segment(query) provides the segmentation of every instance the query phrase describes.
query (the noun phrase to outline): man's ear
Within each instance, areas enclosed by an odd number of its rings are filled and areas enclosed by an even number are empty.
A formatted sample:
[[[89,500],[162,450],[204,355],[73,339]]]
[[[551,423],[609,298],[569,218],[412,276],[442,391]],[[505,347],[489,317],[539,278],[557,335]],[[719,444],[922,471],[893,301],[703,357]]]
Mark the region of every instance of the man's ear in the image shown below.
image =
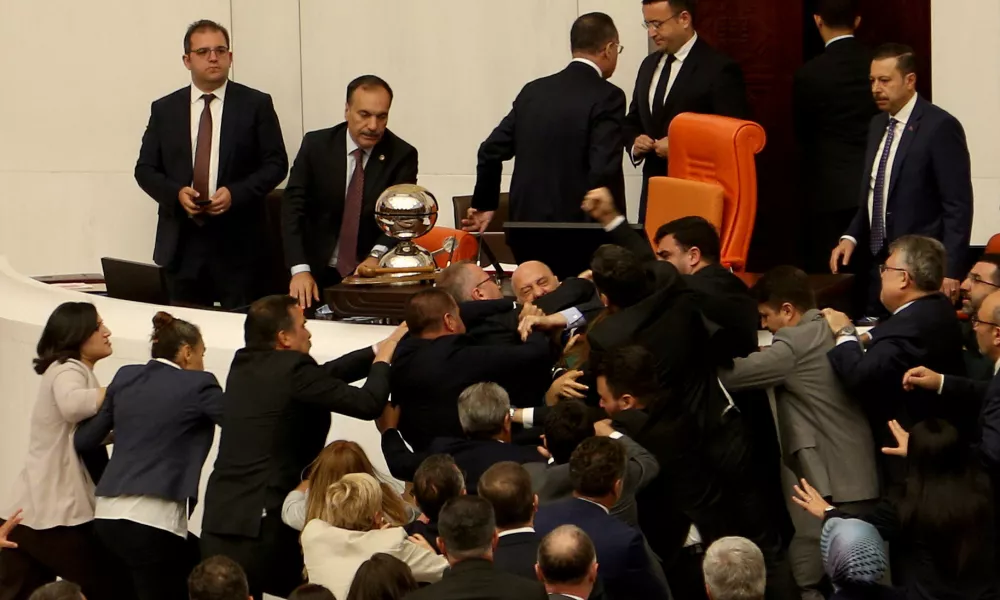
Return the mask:
[[[634,409],[638,407],[638,402],[636,398],[630,394],[625,394],[617,401],[623,404],[626,410],[630,410]]]
[[[499,536],[496,530],[494,529],[492,536],[491,549],[495,550],[498,544],[499,538]]]
[[[693,264],[691,265],[693,266],[701,262],[702,258],[702,254],[700,250],[697,246],[692,246],[690,249],[690,253]]]
[[[595,560],[591,565],[587,575],[587,581],[590,583],[595,583],[597,579],[599,568],[599,563]]]
[[[345,102],[344,116],[345,119],[346,121],[350,110],[349,107],[349,102]]]
[[[440,549],[442,556],[447,557],[447,550],[446,545],[444,539],[440,536],[436,536],[436,546]]]
[[[536,493],[533,497],[533,513],[537,513],[537,512],[539,505],[539,498],[537,494]]]
[[[279,331],[276,337],[277,343],[277,347],[282,349],[291,347],[291,343],[289,334],[285,330]]]
[[[600,293],[600,299],[603,305],[606,307],[610,304],[607,297],[604,293]]]
[[[823,21],[821,16],[817,14],[814,14],[813,17],[814,22],[817,28],[818,29],[822,27],[823,25]]]
[[[537,562],[536,562],[534,566],[534,572],[538,581],[544,583],[544,578],[541,570]]]

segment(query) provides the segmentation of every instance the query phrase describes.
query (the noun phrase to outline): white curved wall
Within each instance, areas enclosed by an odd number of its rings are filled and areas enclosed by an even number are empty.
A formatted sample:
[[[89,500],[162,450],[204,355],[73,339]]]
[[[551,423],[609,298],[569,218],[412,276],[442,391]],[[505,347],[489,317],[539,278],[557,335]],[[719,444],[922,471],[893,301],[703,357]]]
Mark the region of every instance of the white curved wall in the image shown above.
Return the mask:
[[[88,301],[93,303],[112,332],[114,355],[98,363],[95,370],[102,385],[108,385],[120,366],[148,362],[151,319],[157,310],[163,309],[200,327],[207,347],[205,366],[224,387],[233,353],[242,346],[243,315],[144,304],[88,295],[41,284],[16,272],[4,256],[0,256],[0,424],[0,494],[6,495],[11,483],[21,469],[28,444],[28,426],[40,379],[31,368],[37,342],[48,316],[63,301]],[[350,351],[370,345],[382,339],[391,331],[390,327],[311,321],[308,326],[313,335],[312,355],[320,362],[334,359]],[[374,424],[335,414],[329,439],[348,439],[360,443],[377,468],[387,472],[380,448],[380,439]],[[216,440],[203,469],[201,497],[217,451],[218,427]],[[201,511],[200,504],[191,522],[191,530],[200,531]]]

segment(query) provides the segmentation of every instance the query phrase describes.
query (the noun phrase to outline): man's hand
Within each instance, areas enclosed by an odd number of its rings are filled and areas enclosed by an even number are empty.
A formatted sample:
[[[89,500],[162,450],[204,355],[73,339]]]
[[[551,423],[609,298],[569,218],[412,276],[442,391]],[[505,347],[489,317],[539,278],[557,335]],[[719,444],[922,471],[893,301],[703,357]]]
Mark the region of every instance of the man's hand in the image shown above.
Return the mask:
[[[530,302],[526,302],[522,307],[518,317],[519,321],[524,319],[528,317],[540,316],[544,316],[545,314],[543,310]]]
[[[548,406],[554,406],[561,398],[574,398],[581,399],[585,397],[583,393],[589,389],[587,385],[577,382],[577,379],[583,375],[583,371],[575,370],[569,370],[564,373],[551,384],[545,395],[545,401]]]
[[[610,437],[615,431],[612,425],[611,419],[604,419],[594,423],[594,427],[595,435],[599,437]]]
[[[941,292],[953,302],[954,302],[958,299],[961,283],[959,280],[945,277],[943,280]]]
[[[585,196],[582,205],[582,209],[592,218],[603,226],[607,225],[621,214],[620,213],[614,203],[614,199],[609,188],[603,187],[588,192]]]
[[[383,362],[390,363],[399,342],[408,331],[408,327],[405,322],[397,327],[388,337],[377,344],[376,349],[375,357],[373,362]]]
[[[594,280],[593,279],[593,272],[591,269],[587,269],[578,275],[578,278],[583,279],[590,281]]]
[[[298,300],[299,306],[303,309],[310,308],[314,300],[318,302],[320,298],[317,284],[309,271],[296,273],[291,279],[289,287],[289,295]]]
[[[518,328],[522,341],[526,341],[528,337],[534,329],[547,330],[565,329],[568,324],[564,315],[557,313],[556,314],[543,316],[529,316],[521,319]]]
[[[196,190],[188,186],[181,189],[178,194],[178,200],[184,210],[190,215],[197,215],[203,212],[202,207],[195,204],[194,200],[201,195]]]
[[[818,491],[809,484],[805,478],[800,480],[801,486],[796,484],[793,488],[795,493],[791,500],[817,518],[823,518],[826,511],[831,506],[822,496]]]
[[[376,419],[375,424],[380,434],[390,429],[398,429],[400,419],[401,409],[399,406],[395,406],[390,403],[386,403],[381,416]]]
[[[838,274],[840,265],[846,266],[848,265],[856,245],[855,243],[848,239],[841,239],[837,246],[832,251],[829,265],[832,273]]]
[[[371,256],[367,256],[358,266],[353,273],[354,276],[359,276],[362,267],[366,267],[374,269],[379,267],[380,259]]]
[[[908,452],[908,444],[909,434],[896,420],[892,420],[888,424],[891,431],[897,443],[897,448],[891,448],[885,447],[881,450],[885,455],[900,457],[906,457]]]
[[[654,150],[657,156],[664,159],[667,159],[669,155],[669,141],[667,137],[662,138],[654,142]]]
[[[844,313],[828,308],[822,310],[822,314],[826,319],[829,327],[834,335],[845,327],[851,324],[850,318]]]
[[[3,525],[0,525],[0,549],[6,548],[10,549],[14,549],[18,547],[18,544],[14,542],[10,542],[8,539],[10,533],[22,520],[22,509],[18,509]]]
[[[220,215],[228,211],[231,207],[232,199],[230,191],[225,187],[220,187],[211,198],[211,203],[206,207],[206,211],[209,215],[216,216]]]
[[[643,134],[637,137],[633,145],[633,149],[632,153],[633,157],[637,158],[646,154],[654,150],[654,140],[649,136]]]
[[[495,211],[480,211],[470,207],[467,212],[466,218],[462,220],[462,229],[466,231],[478,232],[480,233],[484,232],[492,219]]]
[[[909,391],[919,388],[935,392],[939,390],[942,383],[942,375],[925,367],[921,366],[908,370],[904,375],[902,383],[904,390]]]
[[[416,545],[421,547],[428,552],[436,554],[436,551],[430,544],[422,535],[418,534],[411,535],[413,536],[408,536],[407,540]]]

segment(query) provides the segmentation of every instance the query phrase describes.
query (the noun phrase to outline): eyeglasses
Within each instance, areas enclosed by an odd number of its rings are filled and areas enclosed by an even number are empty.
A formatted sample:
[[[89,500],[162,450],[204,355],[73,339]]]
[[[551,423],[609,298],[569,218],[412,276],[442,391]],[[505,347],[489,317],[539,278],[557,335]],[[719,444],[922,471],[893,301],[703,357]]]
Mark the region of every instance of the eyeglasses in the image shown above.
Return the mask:
[[[612,41],[609,45],[615,46],[619,55],[624,51],[624,46],[619,43],[613,42]]]
[[[970,321],[974,327],[980,324],[984,324],[989,325],[995,327],[1000,327],[1000,324],[993,322],[981,320],[977,315],[970,315]]]
[[[885,273],[885,272],[890,270],[893,271],[897,271],[905,273],[909,273],[906,269],[893,267],[887,265],[883,263],[878,266],[880,275]]]
[[[200,48],[192,50],[190,53],[196,55],[201,58],[208,58],[212,52],[213,53],[220,58],[228,54],[229,48],[225,46],[220,46],[212,48]]]
[[[677,13],[664,20],[654,20],[650,21],[644,20],[642,23],[644,29],[649,30],[649,29],[658,30],[666,23],[678,17],[684,13]]]
[[[491,281],[499,287],[502,286],[499,277],[495,274],[487,276],[487,278],[475,285],[473,289],[476,289],[485,284]]]
[[[968,278],[973,284],[977,284],[981,283],[995,288],[1000,288],[1000,285],[982,279],[979,275],[974,273],[969,273]]]

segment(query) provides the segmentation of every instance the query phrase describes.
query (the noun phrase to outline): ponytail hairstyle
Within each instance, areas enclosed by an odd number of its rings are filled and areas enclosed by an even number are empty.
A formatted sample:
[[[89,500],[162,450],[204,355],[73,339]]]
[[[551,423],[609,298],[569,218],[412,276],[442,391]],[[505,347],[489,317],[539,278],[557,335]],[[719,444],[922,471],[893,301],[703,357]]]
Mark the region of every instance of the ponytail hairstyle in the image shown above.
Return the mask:
[[[186,345],[193,347],[202,341],[200,330],[194,325],[186,321],[175,318],[167,312],[159,311],[154,316],[152,320],[153,326],[151,354],[152,358],[161,358],[174,361],[181,348]]]

